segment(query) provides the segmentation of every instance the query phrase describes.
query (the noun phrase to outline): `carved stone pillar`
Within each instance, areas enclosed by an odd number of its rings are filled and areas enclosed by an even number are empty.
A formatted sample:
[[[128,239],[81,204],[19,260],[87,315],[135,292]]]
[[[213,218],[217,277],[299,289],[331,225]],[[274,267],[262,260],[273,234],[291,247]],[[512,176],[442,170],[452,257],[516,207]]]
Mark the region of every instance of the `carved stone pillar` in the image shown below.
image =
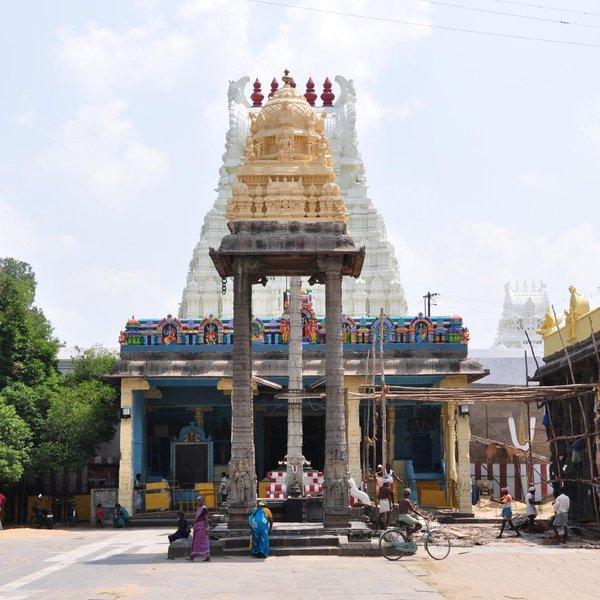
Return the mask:
[[[325,527],[347,527],[349,522],[348,463],[344,403],[343,350],[341,334],[342,328],[342,310],[341,293],[342,287],[341,258],[327,258],[324,262],[326,303],[326,431],[323,510],[323,523]]]
[[[119,432],[120,454],[119,477],[119,503],[133,514],[133,435],[134,417],[127,419],[121,419]],[[147,381],[137,378],[125,378],[121,380],[121,408],[128,408],[131,415],[134,415],[133,406],[133,392],[139,390],[149,390],[150,386]]]
[[[350,475],[355,481],[357,486],[359,486],[363,476],[361,464],[361,453],[360,453],[362,437],[362,433],[360,425],[360,400],[350,394],[362,392],[361,386],[364,382],[364,376],[345,376],[344,381],[346,396],[346,421],[348,464]]]
[[[443,403],[441,412],[442,422],[442,433],[444,441],[444,458],[446,469],[447,492],[449,503],[460,512],[472,513],[469,445],[470,441],[470,430],[469,417],[458,415],[458,404],[455,400]],[[444,389],[462,389],[468,386],[466,375],[455,375],[444,378],[436,387]]]
[[[228,499],[230,515],[229,528],[237,528],[248,524],[248,516],[256,501],[256,490],[257,484],[255,462],[254,424],[252,384],[252,362],[250,337],[251,315],[251,286],[249,276],[250,267],[247,260],[236,258],[233,263],[234,277],[234,336],[232,366],[233,384],[231,402],[232,413],[231,436],[231,457],[229,468],[231,482]]]
[[[288,426],[287,443],[287,458],[286,489],[288,496],[304,496],[303,470],[304,458],[302,453],[303,435],[302,410],[303,402],[301,398],[288,398],[288,409],[287,422]],[[301,302],[301,279],[298,275],[290,278],[290,302],[289,306],[290,334],[288,349],[289,354],[288,363],[288,391],[302,391],[303,387],[302,366],[302,325]]]
[[[457,450],[457,465],[458,487],[457,493],[458,507],[458,512],[471,514],[473,510],[472,503],[472,486],[470,472],[470,422],[468,413],[464,415],[459,413],[456,418]]]

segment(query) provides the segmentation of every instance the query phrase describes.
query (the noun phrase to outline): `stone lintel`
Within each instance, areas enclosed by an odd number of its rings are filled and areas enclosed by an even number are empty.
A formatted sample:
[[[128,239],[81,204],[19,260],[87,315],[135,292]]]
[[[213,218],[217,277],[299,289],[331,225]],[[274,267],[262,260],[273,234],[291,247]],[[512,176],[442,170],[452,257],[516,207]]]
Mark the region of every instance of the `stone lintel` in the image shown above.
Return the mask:
[[[342,259],[342,276],[359,277],[364,260],[364,248],[356,248],[352,239],[348,234],[344,223],[336,222],[307,223],[301,222],[239,221],[228,223],[231,234],[224,237],[218,250],[211,248],[209,253],[220,276],[225,277],[233,277],[233,263],[235,258],[242,258],[254,262],[255,281],[267,276],[310,276],[320,281],[325,281],[322,265],[326,258],[337,257]]]

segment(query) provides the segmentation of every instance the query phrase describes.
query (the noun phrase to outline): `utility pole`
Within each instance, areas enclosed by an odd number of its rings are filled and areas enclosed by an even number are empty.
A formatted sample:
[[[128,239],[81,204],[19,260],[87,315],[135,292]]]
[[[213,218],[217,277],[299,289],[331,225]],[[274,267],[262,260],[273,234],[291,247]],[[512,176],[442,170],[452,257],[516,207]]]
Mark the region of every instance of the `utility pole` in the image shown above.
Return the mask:
[[[424,310],[425,316],[430,317],[431,315],[431,305],[432,305],[431,299],[437,296],[439,296],[439,293],[432,293],[428,291],[426,295],[423,296],[424,302]],[[435,301],[433,304],[435,307]]]

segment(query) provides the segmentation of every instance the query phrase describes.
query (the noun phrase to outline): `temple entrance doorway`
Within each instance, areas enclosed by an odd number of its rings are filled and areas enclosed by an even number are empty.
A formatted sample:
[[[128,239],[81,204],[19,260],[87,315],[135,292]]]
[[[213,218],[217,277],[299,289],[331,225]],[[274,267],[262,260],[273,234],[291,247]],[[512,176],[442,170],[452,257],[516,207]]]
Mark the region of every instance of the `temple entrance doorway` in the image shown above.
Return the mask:
[[[283,461],[287,451],[287,416],[269,416],[264,418],[264,463],[265,471],[275,470],[274,471],[280,470],[279,461]]]
[[[264,417],[264,465],[265,471],[274,470],[282,470],[278,463],[283,460],[287,452],[287,416],[277,416]],[[311,462],[311,469],[323,471],[325,459],[325,414],[303,416],[303,454],[307,460]]]
[[[419,472],[424,471],[428,472],[433,470],[434,461],[433,460],[433,447],[431,437],[429,433],[411,433],[412,454],[412,458],[415,471]]]
[[[323,471],[325,460],[325,414],[317,415],[303,416],[303,454],[308,462],[310,460],[312,469],[316,470]]]

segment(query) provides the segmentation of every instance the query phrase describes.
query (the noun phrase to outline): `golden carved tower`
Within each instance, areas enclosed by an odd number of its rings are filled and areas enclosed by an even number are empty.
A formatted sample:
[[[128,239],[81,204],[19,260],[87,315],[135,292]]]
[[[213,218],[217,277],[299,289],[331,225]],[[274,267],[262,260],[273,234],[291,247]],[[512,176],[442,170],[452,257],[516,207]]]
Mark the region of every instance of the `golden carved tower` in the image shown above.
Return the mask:
[[[333,171],[332,158],[329,142],[324,133],[326,115],[316,113],[302,95],[292,87],[286,70],[283,87],[275,93],[259,113],[250,113],[251,125],[244,151],[243,165],[239,169],[237,175],[239,182],[232,190],[232,197],[227,201],[226,221],[259,221],[348,222],[348,214]]]

